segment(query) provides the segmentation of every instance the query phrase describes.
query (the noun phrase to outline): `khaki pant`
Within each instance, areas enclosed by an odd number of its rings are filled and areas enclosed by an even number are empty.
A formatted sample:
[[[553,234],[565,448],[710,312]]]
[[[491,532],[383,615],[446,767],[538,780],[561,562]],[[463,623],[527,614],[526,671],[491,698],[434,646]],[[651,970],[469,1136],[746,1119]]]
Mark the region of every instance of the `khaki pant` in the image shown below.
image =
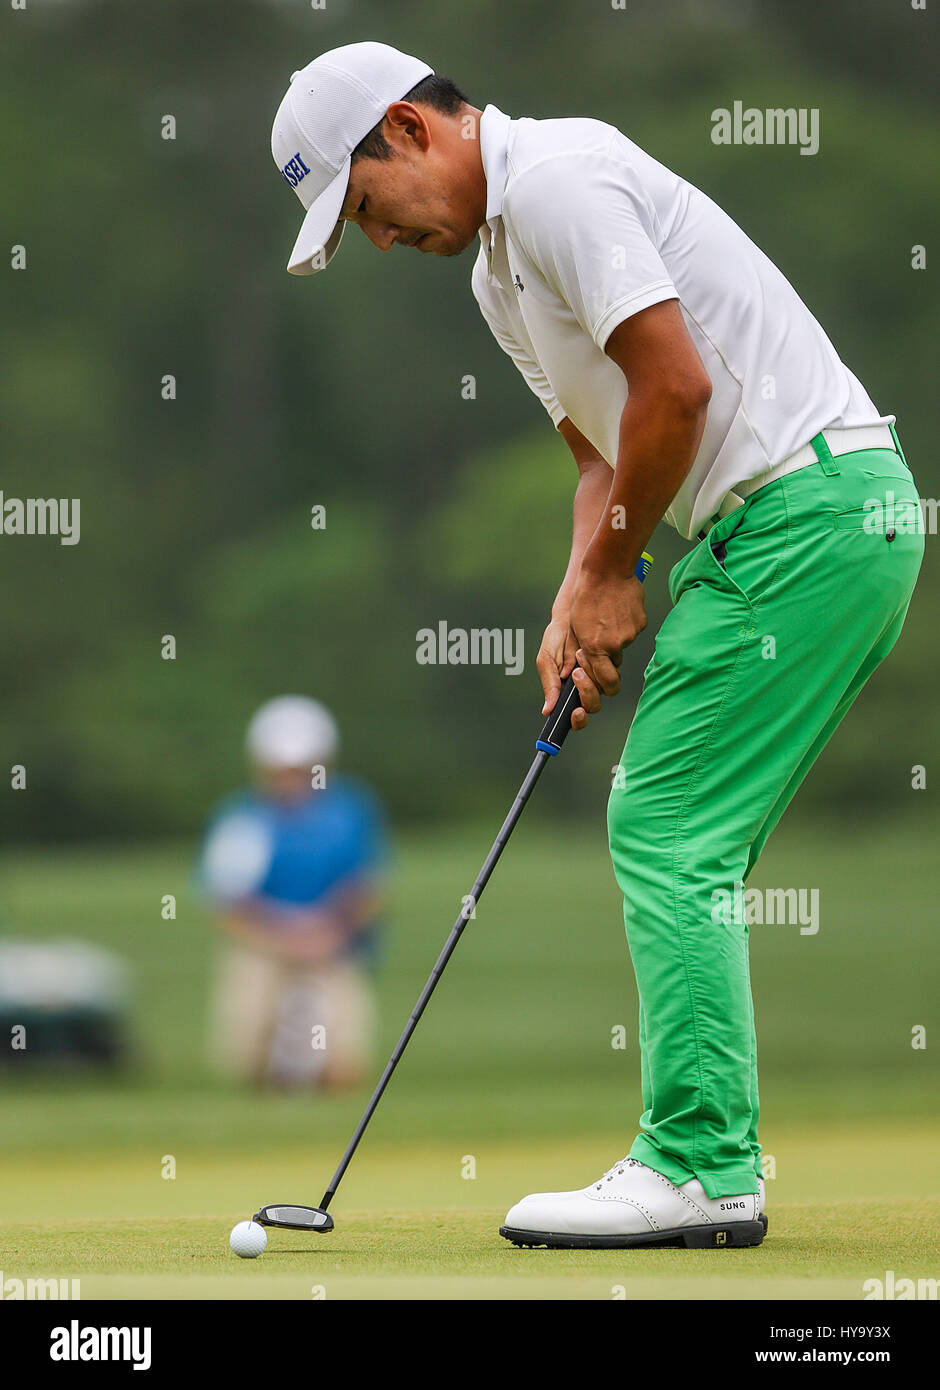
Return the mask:
[[[375,1027],[375,1005],[372,985],[360,967],[347,961],[310,968],[299,967],[239,943],[226,943],[220,955],[210,1003],[210,1056],[216,1068],[233,1079],[257,1084],[342,1086],[356,1084],[367,1074],[372,1056]]]

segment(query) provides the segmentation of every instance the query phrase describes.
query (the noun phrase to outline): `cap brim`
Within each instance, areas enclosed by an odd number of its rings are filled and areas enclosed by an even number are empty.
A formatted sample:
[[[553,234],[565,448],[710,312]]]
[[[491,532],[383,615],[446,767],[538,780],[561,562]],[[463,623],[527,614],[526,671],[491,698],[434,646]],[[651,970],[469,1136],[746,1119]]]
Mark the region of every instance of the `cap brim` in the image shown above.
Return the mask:
[[[335,178],[308,209],[287,266],[288,272],[297,275],[309,275],[323,269],[333,257],[342,238],[346,223],[338,218],[348,189],[351,161],[348,157]]]

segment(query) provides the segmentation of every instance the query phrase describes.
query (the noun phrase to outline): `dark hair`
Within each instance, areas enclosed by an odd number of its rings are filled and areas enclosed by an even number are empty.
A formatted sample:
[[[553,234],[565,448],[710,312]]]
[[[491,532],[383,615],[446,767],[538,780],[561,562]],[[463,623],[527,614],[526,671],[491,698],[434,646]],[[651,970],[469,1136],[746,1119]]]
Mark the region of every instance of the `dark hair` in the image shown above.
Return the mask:
[[[402,100],[427,106],[445,115],[456,115],[464,105],[469,104],[468,99],[451,79],[437,74],[430,74],[405,94]],[[364,158],[386,160],[392,157],[393,151],[383,134],[384,118],[374,127],[354,149],[351,156],[352,162]]]

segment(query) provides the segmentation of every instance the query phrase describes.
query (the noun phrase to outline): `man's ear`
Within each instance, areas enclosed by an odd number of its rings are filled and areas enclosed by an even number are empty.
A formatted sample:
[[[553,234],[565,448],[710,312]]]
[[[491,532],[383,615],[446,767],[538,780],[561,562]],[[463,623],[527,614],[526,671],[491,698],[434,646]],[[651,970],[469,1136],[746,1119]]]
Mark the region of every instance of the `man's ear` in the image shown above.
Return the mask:
[[[431,143],[431,132],[426,116],[420,108],[406,101],[399,101],[391,104],[386,110],[384,135],[387,141],[395,148],[415,147],[422,152],[426,152]]]

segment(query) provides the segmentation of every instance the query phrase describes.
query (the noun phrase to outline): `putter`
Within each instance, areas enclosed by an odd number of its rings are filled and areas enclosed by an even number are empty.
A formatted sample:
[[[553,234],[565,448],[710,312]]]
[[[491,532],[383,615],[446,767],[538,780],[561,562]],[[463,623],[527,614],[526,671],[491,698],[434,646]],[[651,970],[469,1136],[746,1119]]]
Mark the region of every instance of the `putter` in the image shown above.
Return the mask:
[[[324,1195],[319,1207],[290,1204],[263,1205],[251,1219],[263,1226],[327,1233],[335,1228],[328,1209],[368,1124],[476,905],[548,760],[558,754],[570,730],[572,713],[580,706],[580,699],[573,677],[569,675],[536,743],[537,753],[504,822],[426,983]],[[644,582],[653,561],[645,551],[636,569],[637,578]]]

